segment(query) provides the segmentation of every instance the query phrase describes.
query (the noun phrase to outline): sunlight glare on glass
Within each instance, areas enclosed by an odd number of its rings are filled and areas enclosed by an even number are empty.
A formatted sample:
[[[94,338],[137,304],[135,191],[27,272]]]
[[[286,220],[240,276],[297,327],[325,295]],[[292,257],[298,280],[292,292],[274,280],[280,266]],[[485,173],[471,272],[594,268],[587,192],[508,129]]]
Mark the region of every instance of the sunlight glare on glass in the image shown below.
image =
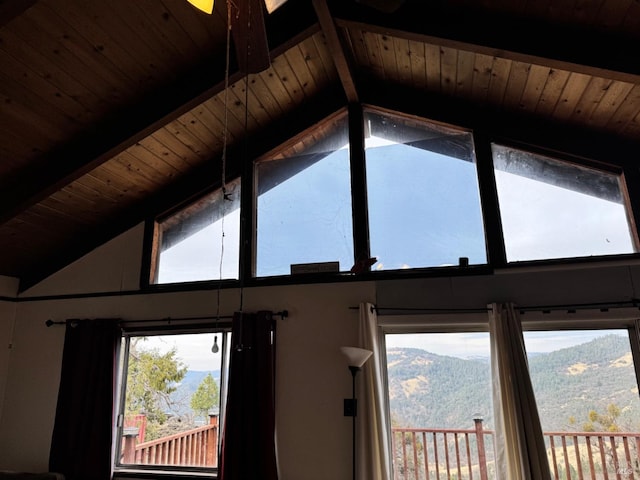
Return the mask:
[[[375,270],[387,270],[458,265],[461,257],[469,258],[469,264],[484,264],[487,260],[476,167],[473,158],[472,140],[468,132],[432,126],[426,123],[418,127],[405,127],[403,122],[386,122],[381,116],[371,115],[370,129],[388,132],[393,138],[384,138],[373,133],[365,141],[368,212],[370,232],[371,255],[378,260]],[[395,141],[396,137],[405,139],[406,143]],[[448,143],[455,144],[454,148],[444,147]]]

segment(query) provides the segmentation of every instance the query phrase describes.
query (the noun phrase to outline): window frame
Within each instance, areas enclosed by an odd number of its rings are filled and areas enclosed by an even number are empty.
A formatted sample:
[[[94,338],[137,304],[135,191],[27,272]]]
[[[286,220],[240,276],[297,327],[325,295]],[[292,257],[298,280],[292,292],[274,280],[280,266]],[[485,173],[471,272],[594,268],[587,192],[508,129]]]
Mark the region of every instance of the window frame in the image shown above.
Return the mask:
[[[200,479],[202,474],[213,475],[217,479],[221,450],[221,436],[224,426],[228,385],[228,377],[230,360],[231,336],[231,322],[227,319],[215,319],[198,320],[194,323],[190,320],[172,325],[160,320],[156,321],[129,322],[122,324],[121,347],[117,357],[120,361],[117,366],[116,391],[114,406],[114,437],[112,459],[114,478],[147,478],[178,477],[187,479],[193,476]],[[176,465],[128,464],[122,463],[119,458],[123,445],[123,437],[127,381],[127,375],[129,364],[129,351],[131,339],[135,337],[198,334],[220,334],[221,338],[219,345],[221,354],[220,373],[218,431],[217,460],[216,467],[205,467]]]
[[[200,279],[159,283],[158,280],[162,238],[162,224],[176,216],[181,215],[188,217],[195,216],[204,211],[212,204],[216,203],[216,196],[222,198],[222,186],[211,188],[186,201],[181,203],[151,220],[146,222],[145,229],[143,267],[146,274],[142,276],[143,280],[141,283],[143,288],[161,288],[171,285],[181,285],[193,283],[238,283],[242,277],[241,264],[242,251],[240,247],[242,232],[242,223],[240,225],[238,233],[238,278]],[[234,184],[234,189],[239,189],[240,196],[237,200],[240,217],[242,221],[242,193],[243,189],[242,178],[239,176],[227,181],[226,186]],[[225,215],[220,217],[221,218],[232,213],[232,211],[225,211]],[[185,214],[190,210],[194,210],[194,214]],[[225,234],[225,239],[230,235]]]
[[[513,140],[495,136],[482,137],[482,148],[486,149],[484,155],[488,157],[487,167],[492,171],[488,176],[485,172],[485,177],[490,176],[492,193],[495,197],[493,204],[488,207],[497,218],[503,258],[496,264],[489,260],[490,264],[495,267],[511,269],[521,267],[539,266],[543,268],[548,265],[595,264],[623,259],[640,259],[640,234],[635,216],[634,207],[629,190],[628,172],[623,166],[577,156],[570,153],[551,150],[544,147],[527,144]],[[506,241],[503,228],[501,208],[499,202],[498,188],[495,176],[495,164],[492,147],[495,146],[520,151],[524,153],[545,158],[553,162],[577,168],[607,175],[617,176],[623,205],[625,212],[634,253],[601,254],[584,256],[571,256],[522,260],[508,260],[506,254]],[[485,180],[480,179],[480,183],[489,183]]]
[[[387,411],[389,420],[391,418],[391,403],[389,385],[390,385],[389,376],[387,349],[387,335],[436,334],[476,333],[481,332],[489,335],[489,318],[486,309],[474,309],[457,312],[452,311],[430,312],[426,309],[420,314],[416,308],[416,313],[391,313],[382,315],[378,314],[379,337],[378,341],[384,356],[382,360],[383,370],[385,407]],[[389,450],[388,454],[391,461],[391,467],[395,473],[396,467],[394,463],[395,456],[393,442],[389,441]],[[393,438],[393,426],[388,424],[390,440]],[[491,366],[489,364],[489,376],[492,380]],[[490,385],[490,393],[492,396],[493,390]],[[439,429],[438,425],[429,427]],[[493,396],[490,401],[493,403]]]
[[[402,128],[410,130],[419,131],[424,134],[440,131],[449,138],[455,137],[456,133],[467,138],[469,144],[457,142],[457,150],[448,143],[449,150],[454,150],[454,153],[444,152],[433,150],[424,150],[425,154],[435,154],[446,158],[448,162],[452,160],[468,161],[473,164],[475,185],[478,203],[470,206],[476,208],[482,231],[478,239],[483,242],[484,262],[469,264],[469,258],[462,251],[460,256],[454,259],[457,263],[442,265],[433,265],[410,267],[409,270],[420,272],[427,272],[436,269],[442,271],[459,270],[463,268],[481,269],[490,265],[490,250],[487,232],[488,224],[483,197],[480,161],[476,146],[477,140],[473,130],[469,128],[413,115],[405,114],[385,109],[368,106],[364,108],[363,123],[365,131],[371,133],[369,118],[373,117],[378,129],[382,129],[374,119],[382,117],[389,122],[395,122],[402,125],[394,133],[403,134]],[[369,197],[369,184],[366,178],[367,150],[363,143],[365,168],[364,191],[366,214],[368,220],[371,216]],[[398,274],[405,269],[399,267],[375,271],[376,276],[385,271]],[[370,250],[371,222],[367,222],[367,236]],[[407,145],[406,141],[397,141],[397,145]],[[463,153],[467,154],[469,158],[465,159]],[[456,158],[455,153],[461,155]]]
[[[640,214],[640,181],[640,174],[623,161],[595,158],[604,156],[602,152],[596,152],[596,157],[588,157],[587,153],[561,145],[558,149],[518,140],[516,136],[482,130],[485,125],[477,125],[448,117],[444,119],[430,112],[409,113],[365,103],[342,108],[278,146],[259,154],[236,170],[238,175],[233,178],[241,183],[241,213],[239,264],[238,280],[197,280],[158,285],[149,282],[154,262],[152,252],[156,238],[155,219],[148,219],[145,228],[143,260],[143,273],[140,278],[141,288],[149,290],[178,291],[208,288],[215,284],[225,287],[300,284],[330,281],[334,282],[407,278],[425,278],[466,275],[491,274],[499,270],[520,271],[579,266],[593,266],[633,262],[640,260],[640,224],[636,219]],[[366,196],[366,173],[363,165],[365,152],[354,152],[358,145],[364,145],[365,126],[363,120],[364,111],[388,115],[470,131],[472,135],[487,256],[487,263],[483,265],[448,265],[377,271],[367,267],[356,275],[351,272],[327,272],[257,277],[256,272],[256,242],[255,165],[263,159],[276,157],[311,135],[318,129],[348,114],[348,132],[351,165],[354,265],[356,260],[370,257],[369,229]],[[528,260],[507,262],[491,152],[491,143],[549,157],[553,160],[620,176],[620,185],[632,240],[636,251],[632,253],[562,258]],[[166,212],[156,218],[166,218]]]
[[[626,330],[628,332],[636,383],[640,389],[640,314],[635,307],[610,307],[603,304],[602,309],[591,306],[579,307],[535,307],[519,308],[522,332],[535,331],[607,330],[612,329]],[[390,416],[389,381],[386,351],[386,336],[399,334],[483,332],[489,332],[489,309],[455,309],[436,311],[414,309],[416,313],[401,313],[390,311],[389,315],[378,315],[379,333],[378,342],[384,355],[382,363],[386,399],[385,404]],[[393,451],[389,450],[389,458],[393,458]],[[537,402],[534,394],[531,400]]]
[[[251,211],[248,215],[245,211],[245,218],[250,218],[252,222],[247,222],[251,229],[249,233],[245,233],[247,241],[251,248],[250,256],[245,250],[249,263],[249,268],[245,268],[246,280],[263,283],[279,282],[283,280],[288,283],[287,279],[309,279],[333,277],[343,277],[347,275],[356,258],[358,249],[356,226],[353,220],[357,215],[356,211],[354,187],[355,178],[352,147],[352,119],[354,115],[352,109],[341,109],[325,119],[317,125],[298,134],[289,141],[270,151],[253,159],[245,174],[251,177],[243,183],[243,189],[246,183],[251,186],[250,198],[241,207],[250,206]],[[320,271],[312,273],[290,273],[267,275],[258,275],[259,239],[258,231],[259,215],[258,209],[260,180],[258,172],[261,165],[282,160],[291,160],[308,151],[314,152],[314,148],[325,143],[327,147],[335,147],[334,140],[343,137],[346,142],[348,155],[349,183],[351,202],[349,206],[351,210],[351,244],[352,254],[351,265],[340,265],[339,271]],[[330,261],[320,260],[316,262],[310,262],[310,265],[328,263]],[[328,156],[341,149],[321,150],[330,152]],[[317,162],[321,162],[327,157],[322,157]],[[313,142],[309,142],[308,138],[313,138]],[[244,190],[249,196],[248,189]]]

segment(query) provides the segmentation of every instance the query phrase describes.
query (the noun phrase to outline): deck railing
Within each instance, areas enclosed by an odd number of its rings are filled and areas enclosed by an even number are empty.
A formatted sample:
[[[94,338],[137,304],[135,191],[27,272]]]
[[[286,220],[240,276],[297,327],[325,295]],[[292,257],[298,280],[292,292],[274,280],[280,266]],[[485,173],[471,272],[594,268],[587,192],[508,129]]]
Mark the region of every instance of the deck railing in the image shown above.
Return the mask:
[[[394,480],[408,480],[473,479],[486,480],[494,478],[493,443],[493,432],[482,428],[482,421],[476,419],[474,429],[446,429],[392,428],[392,441]]]
[[[473,429],[448,429],[392,428],[392,441],[394,480],[489,480],[495,478],[494,441],[494,431],[484,429],[482,420],[475,420]],[[559,480],[617,480],[640,479],[640,433],[618,432],[545,432],[544,436],[552,478]],[[217,417],[211,417],[210,424],[166,437],[137,444],[135,435],[124,435],[123,464],[200,466],[217,467],[218,433]]]
[[[125,432],[123,436],[123,444],[122,463],[140,465],[172,465],[210,467],[217,467],[218,433],[218,421],[217,416],[211,416],[209,424],[189,430],[154,440],[141,443],[137,443],[137,431]]]
[[[545,432],[545,438],[550,468],[555,479],[578,480],[588,479],[597,480],[623,480],[635,478],[640,478],[640,467],[638,456],[640,449],[640,433],[622,432]]]
[[[392,428],[392,441],[394,480],[486,480],[495,478],[494,441],[494,431],[482,429],[482,421],[476,421],[474,429],[442,429]],[[544,436],[552,478],[559,480],[615,480],[640,479],[640,465],[638,457],[640,450],[640,433],[618,432],[545,432]]]

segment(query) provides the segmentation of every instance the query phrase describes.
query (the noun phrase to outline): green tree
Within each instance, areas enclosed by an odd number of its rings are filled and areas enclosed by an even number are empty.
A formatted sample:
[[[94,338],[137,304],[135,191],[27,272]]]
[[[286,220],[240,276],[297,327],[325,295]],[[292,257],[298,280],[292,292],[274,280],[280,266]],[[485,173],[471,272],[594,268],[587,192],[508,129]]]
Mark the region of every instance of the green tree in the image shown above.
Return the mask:
[[[593,410],[589,411],[588,416],[588,421],[583,424],[583,430],[587,432],[601,431],[612,432],[619,432],[621,429],[618,423],[618,419],[621,413],[621,409],[615,404],[609,404],[607,408],[607,413],[601,414]]]
[[[144,337],[131,338],[127,378],[125,415],[129,416],[143,414],[147,417],[147,440],[154,439],[160,425],[164,424],[167,419],[166,412],[173,407],[170,394],[176,390],[176,385],[186,376],[187,368],[176,356],[176,350],[172,349],[165,353],[161,353],[156,349],[144,349],[140,344]]]
[[[195,413],[200,416],[206,416],[211,409],[219,403],[219,390],[217,385],[211,374],[209,372],[201,382],[193,395],[192,395],[190,404]]]

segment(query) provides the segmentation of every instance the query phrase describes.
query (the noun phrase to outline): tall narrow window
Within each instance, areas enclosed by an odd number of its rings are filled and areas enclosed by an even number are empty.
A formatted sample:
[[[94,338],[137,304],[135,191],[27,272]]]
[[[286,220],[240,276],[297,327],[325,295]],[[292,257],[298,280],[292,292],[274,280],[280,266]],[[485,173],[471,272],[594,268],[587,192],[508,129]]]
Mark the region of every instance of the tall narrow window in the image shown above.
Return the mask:
[[[487,260],[473,143],[471,132],[416,120],[368,111],[365,115],[367,189],[371,253],[379,262],[372,268],[382,270],[458,265],[460,258],[466,257],[471,264],[484,264]]]
[[[152,270],[152,282],[157,284],[208,280],[237,279],[239,274],[240,203],[240,179],[227,184],[224,197],[221,190],[211,193],[157,224],[155,266]]]
[[[159,334],[141,332],[126,334],[123,338],[123,365],[120,409],[118,417],[118,447],[115,462],[117,469],[172,470],[185,472],[189,470],[213,470],[217,469],[222,415],[224,406],[230,332],[219,332]]]
[[[629,218],[621,188],[619,175],[570,164],[539,155],[495,144],[492,145],[495,173],[507,258],[508,262],[615,254],[633,253],[635,249]]]
[[[495,465],[489,334],[485,332],[458,333],[386,334],[390,410],[392,433],[392,455],[394,480],[409,480],[429,478],[495,478]]]
[[[601,330],[523,332],[529,359],[529,369],[546,444],[549,463],[555,478],[636,478],[640,473],[638,450],[640,440],[640,401],[628,331],[624,329]]]
[[[354,263],[353,245],[350,170],[346,117],[340,117],[311,134],[275,158],[264,159],[256,164],[257,190],[257,231],[256,276],[286,275],[292,272],[292,265],[318,263],[337,264],[336,270],[347,271]]]

